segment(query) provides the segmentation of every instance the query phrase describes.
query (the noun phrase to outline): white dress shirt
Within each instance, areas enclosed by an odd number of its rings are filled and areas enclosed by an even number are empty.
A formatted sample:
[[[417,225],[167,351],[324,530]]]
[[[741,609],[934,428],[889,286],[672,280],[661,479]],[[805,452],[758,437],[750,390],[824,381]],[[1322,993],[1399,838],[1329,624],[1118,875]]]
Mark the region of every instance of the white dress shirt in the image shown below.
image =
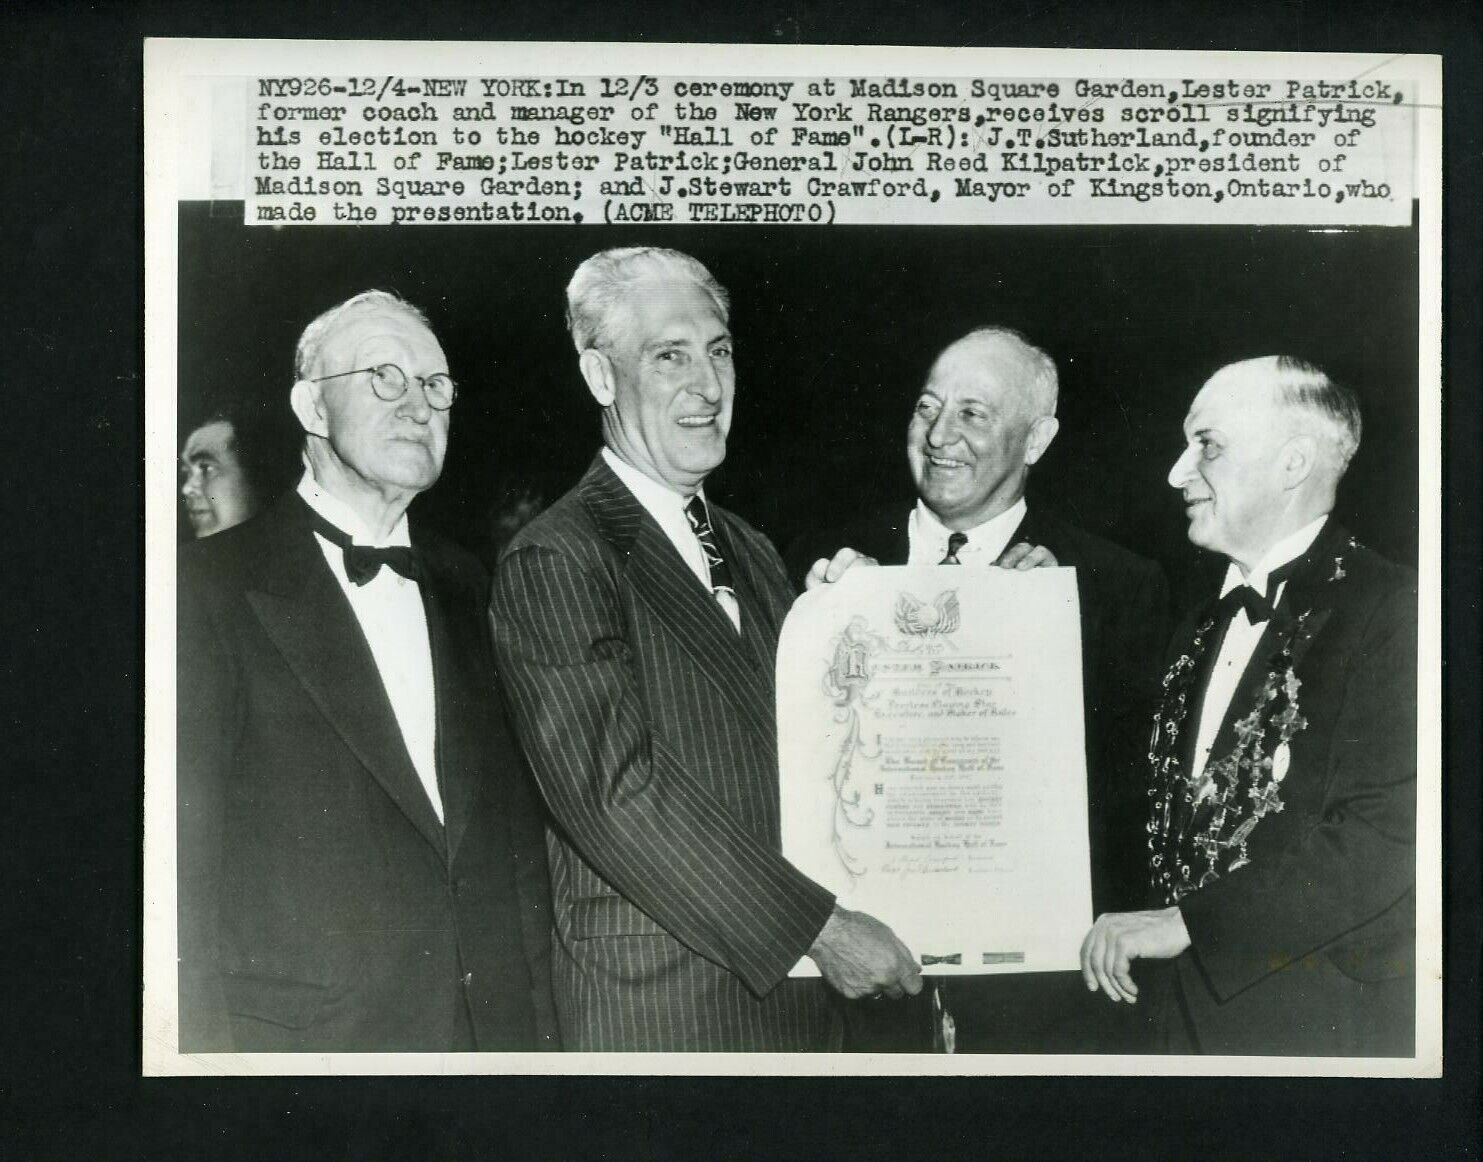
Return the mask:
[[[1244,608],[1236,612],[1225,635],[1210,676],[1200,713],[1191,777],[1197,779],[1203,772],[1240,680],[1267,626],[1265,622],[1252,625]],[[1269,573],[1304,554],[1317,538],[1327,518],[1326,514],[1274,544],[1244,579],[1238,566],[1233,563],[1228,566],[1221,592],[1222,597],[1243,583],[1266,597]],[[1284,580],[1269,597],[1274,609],[1281,599],[1286,586]],[[1202,796],[1214,787],[1201,788]]]
[[[991,566],[1009,546],[1011,538],[1028,511],[1025,500],[1022,496],[1016,503],[1002,513],[965,532],[968,539],[957,555],[961,565]],[[952,532],[919,499],[908,520],[909,565],[940,564],[947,554],[948,539]]]
[[[687,498],[654,480],[621,459],[605,446],[601,453],[608,465],[658,524],[697,579],[716,599],[736,630],[740,632],[740,609],[735,595],[727,590],[716,591],[712,587],[706,553],[684,511]],[[705,500],[702,489],[699,494]]]
[[[428,627],[419,585],[384,566],[364,585],[355,585],[346,574],[342,549],[315,532],[323,556],[346,597],[366,639],[414,767],[440,823],[445,815],[436,776],[436,706],[433,668]],[[385,538],[377,538],[350,506],[322,489],[307,470],[297,487],[300,497],[325,519],[351,537],[353,543],[376,547],[410,546],[410,540],[405,513]]]

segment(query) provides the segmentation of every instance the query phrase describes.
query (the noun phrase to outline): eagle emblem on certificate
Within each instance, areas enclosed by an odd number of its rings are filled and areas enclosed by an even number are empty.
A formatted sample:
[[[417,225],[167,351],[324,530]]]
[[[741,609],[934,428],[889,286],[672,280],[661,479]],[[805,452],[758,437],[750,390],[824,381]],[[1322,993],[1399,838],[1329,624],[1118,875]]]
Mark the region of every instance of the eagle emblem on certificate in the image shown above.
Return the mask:
[[[931,603],[925,602],[906,592],[900,593],[895,604],[895,623],[898,630],[904,634],[922,636],[949,635],[957,629],[960,621],[960,608],[956,590],[944,590]]]

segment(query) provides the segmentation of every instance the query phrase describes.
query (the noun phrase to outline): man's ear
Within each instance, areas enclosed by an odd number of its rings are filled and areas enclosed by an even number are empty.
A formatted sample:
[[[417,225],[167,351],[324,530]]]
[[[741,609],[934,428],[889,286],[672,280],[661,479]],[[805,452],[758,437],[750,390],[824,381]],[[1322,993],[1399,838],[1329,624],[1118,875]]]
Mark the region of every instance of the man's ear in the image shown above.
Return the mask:
[[[614,403],[616,391],[616,380],[612,363],[606,354],[594,348],[588,348],[581,353],[579,363],[580,371],[593,397],[601,407],[606,408]]]
[[[1045,453],[1059,430],[1059,421],[1053,416],[1046,416],[1035,420],[1031,427],[1026,443],[1024,458],[1026,465],[1034,465]]]
[[[1304,483],[1314,471],[1318,463],[1320,452],[1317,439],[1310,434],[1300,434],[1290,438],[1282,448],[1279,463],[1284,488],[1293,489]]]
[[[291,406],[297,419],[306,433],[328,439],[328,425],[320,385],[309,380],[301,379],[294,384],[290,396]]]

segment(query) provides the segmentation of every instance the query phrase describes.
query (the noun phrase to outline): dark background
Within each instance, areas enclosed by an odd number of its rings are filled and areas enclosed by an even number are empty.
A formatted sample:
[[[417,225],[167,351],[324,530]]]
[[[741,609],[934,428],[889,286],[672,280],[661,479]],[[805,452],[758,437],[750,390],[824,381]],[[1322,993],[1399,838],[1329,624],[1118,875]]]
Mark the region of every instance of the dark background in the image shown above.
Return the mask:
[[[1480,816],[1480,595],[1483,435],[1479,411],[1483,197],[1483,21],[1470,0],[1254,0],[1219,5],[1193,0],[758,0],[706,9],[691,0],[490,4],[485,0],[305,5],[299,0],[55,2],[16,0],[0,8],[0,200],[6,413],[0,459],[6,530],[1,652],[0,877],[6,905],[0,911],[0,1157],[87,1159],[618,1159],[845,1158],[857,1162],[947,1157],[1009,1159],[1477,1159],[1483,1139],[1479,1084]],[[1440,1080],[1201,1078],[141,1078],[143,543],[142,37],[201,36],[646,40],[1444,53],[1444,702],[1445,1077]]]
[[[302,328],[322,310],[371,286],[395,290],[427,312],[461,387],[444,475],[412,511],[477,551],[490,542],[490,512],[506,483],[537,482],[553,499],[578,479],[599,444],[597,409],[584,388],[562,319],[564,287],[580,260],[606,246],[648,243],[676,247],[698,256],[732,293],[739,389],[727,460],[706,488],[784,546],[798,533],[843,521],[866,507],[914,496],[903,450],[911,406],[937,352],[973,327],[993,323],[1017,327],[1056,359],[1061,375],[1060,434],[1032,475],[1032,497],[1057,505],[1071,520],[1161,561],[1186,597],[1207,571],[1185,539],[1183,509],[1164,478],[1182,447],[1181,422],[1197,387],[1220,365],[1256,354],[1302,355],[1356,388],[1363,402],[1366,435],[1342,491],[1339,517],[1373,547],[1415,568],[1417,548],[1417,234],[1410,228],[1322,231],[1287,228],[1175,227],[935,228],[243,227],[240,203],[192,203],[180,213],[180,434],[224,394],[278,419],[277,437],[290,460],[300,437],[288,405],[293,349]]]

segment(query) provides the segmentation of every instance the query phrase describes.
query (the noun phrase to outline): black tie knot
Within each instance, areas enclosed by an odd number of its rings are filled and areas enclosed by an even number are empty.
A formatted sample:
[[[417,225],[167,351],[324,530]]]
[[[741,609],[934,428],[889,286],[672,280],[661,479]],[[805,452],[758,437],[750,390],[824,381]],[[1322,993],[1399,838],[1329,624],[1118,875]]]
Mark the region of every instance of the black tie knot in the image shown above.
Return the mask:
[[[374,579],[383,565],[409,580],[421,584],[424,576],[419,556],[413,548],[403,546],[381,547],[362,546],[352,544],[344,549],[346,572],[350,580],[357,585],[363,585]]]
[[[1243,584],[1235,587],[1222,597],[1217,607],[1217,617],[1227,625],[1239,609],[1245,608],[1250,624],[1255,625],[1265,622],[1272,617],[1283,586],[1297,570],[1301,563],[1300,558],[1288,562],[1270,571],[1267,576],[1266,592],[1269,596],[1262,595],[1249,585]]]
[[[704,500],[697,493],[689,498],[684,507],[685,514],[706,556],[711,590],[716,591],[723,590],[735,592],[728,564],[719,550]]]
[[[403,546],[377,547],[355,544],[350,536],[311,508],[311,521],[316,532],[342,551],[345,571],[349,580],[357,586],[363,586],[373,579],[384,565],[400,575],[420,584],[425,580],[425,573],[420,557],[414,548]]]
[[[960,531],[953,531],[948,537],[946,554],[940,563],[944,565],[961,565],[957,554],[968,542],[968,535]]]
[[[1222,597],[1217,608],[1220,619],[1228,624],[1235,616],[1238,610],[1245,609],[1250,624],[1255,625],[1263,623],[1271,617],[1273,610],[1271,602],[1264,596],[1248,585],[1242,584],[1233,588]]]

